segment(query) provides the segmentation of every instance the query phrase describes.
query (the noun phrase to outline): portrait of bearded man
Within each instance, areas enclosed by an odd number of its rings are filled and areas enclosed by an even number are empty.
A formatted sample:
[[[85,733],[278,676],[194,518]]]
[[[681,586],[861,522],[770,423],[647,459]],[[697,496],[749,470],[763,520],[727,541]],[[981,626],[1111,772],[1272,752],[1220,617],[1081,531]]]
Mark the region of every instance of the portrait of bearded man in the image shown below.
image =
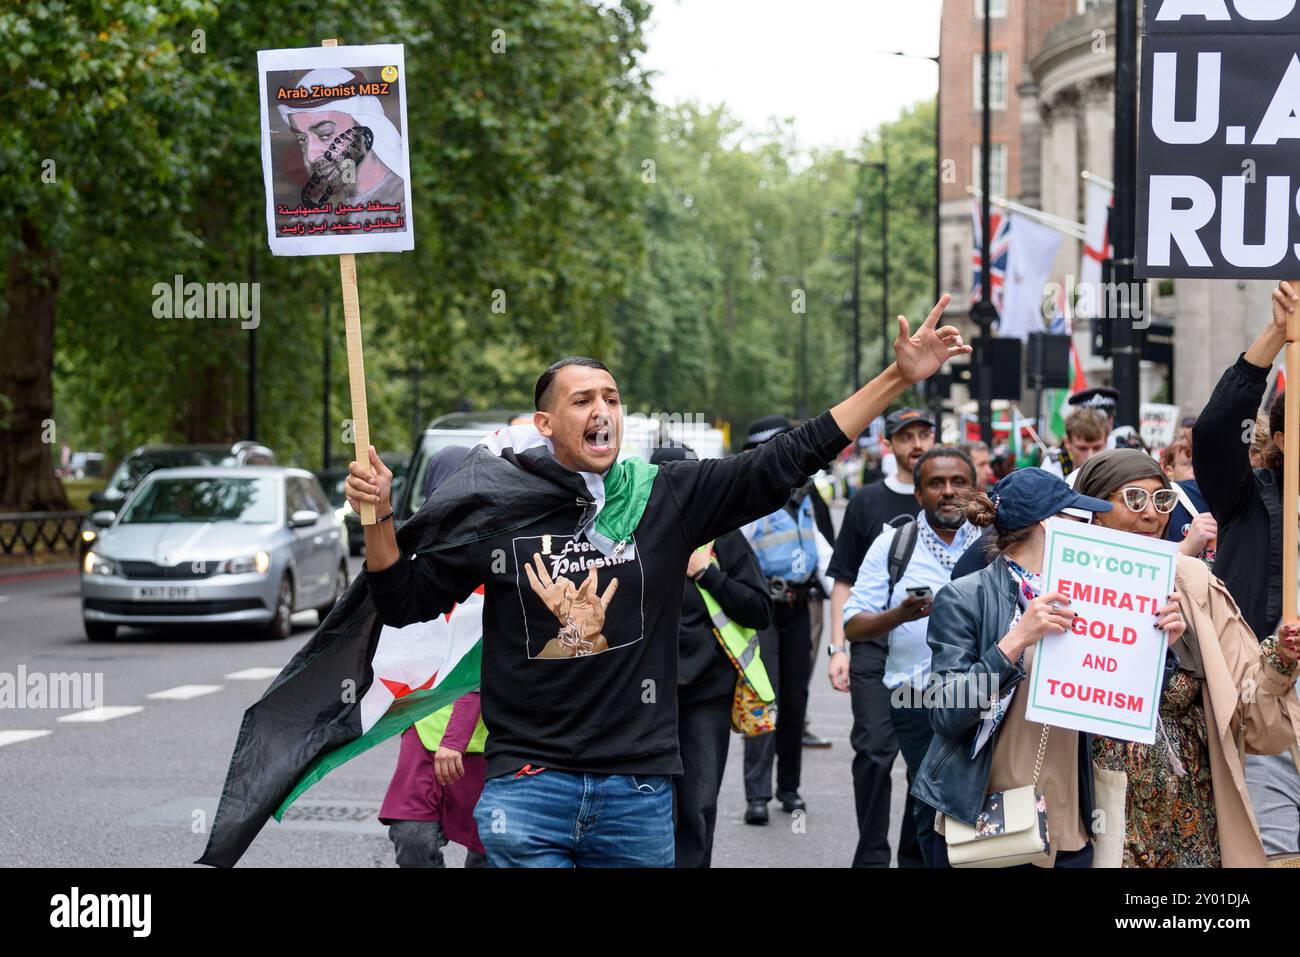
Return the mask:
[[[295,86],[299,89],[321,88],[326,96],[293,100],[293,105],[277,104],[277,109],[297,140],[308,178],[303,187],[302,202],[310,207],[327,203],[404,205],[406,171],[401,134],[385,112],[380,97],[371,95],[330,98],[328,91],[370,83],[362,73],[341,68],[321,68],[304,74]],[[364,212],[351,217],[365,217]]]

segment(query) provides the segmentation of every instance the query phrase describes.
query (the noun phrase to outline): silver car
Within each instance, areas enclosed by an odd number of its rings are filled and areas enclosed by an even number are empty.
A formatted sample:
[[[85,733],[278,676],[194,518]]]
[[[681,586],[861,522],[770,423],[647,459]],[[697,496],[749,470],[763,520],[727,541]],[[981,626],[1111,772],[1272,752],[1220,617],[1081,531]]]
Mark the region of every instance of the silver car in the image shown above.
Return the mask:
[[[102,529],[82,564],[81,587],[84,626],[90,641],[112,639],[119,625],[242,624],[258,627],[268,638],[289,638],[293,613],[314,607],[323,619],[348,584],[345,533],[315,478],[306,470],[268,466],[164,468],[146,476],[117,513],[97,512],[91,518]]]

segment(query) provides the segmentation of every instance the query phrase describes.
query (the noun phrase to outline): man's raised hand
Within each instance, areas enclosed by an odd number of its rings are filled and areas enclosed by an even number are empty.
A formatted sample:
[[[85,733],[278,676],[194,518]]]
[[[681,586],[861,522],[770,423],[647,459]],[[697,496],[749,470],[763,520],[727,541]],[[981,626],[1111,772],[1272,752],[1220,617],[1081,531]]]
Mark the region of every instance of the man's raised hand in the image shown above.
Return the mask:
[[[958,329],[953,326],[937,327],[937,323],[951,301],[951,296],[945,294],[931,311],[924,322],[912,334],[907,318],[901,315],[897,317],[899,332],[895,342],[896,365],[909,383],[916,383],[933,376],[948,359],[971,353],[972,347],[964,343]]]
[[[1300,284],[1295,281],[1281,281],[1272,293],[1273,323],[1281,332],[1285,333],[1288,316],[1296,311],[1297,303],[1300,303]]]
[[[354,513],[360,514],[362,503],[368,503],[376,506],[378,517],[382,517],[391,511],[390,495],[393,477],[391,471],[383,464],[373,446],[368,446],[369,462],[367,466],[353,460],[349,467],[349,475],[345,483],[345,496]]]

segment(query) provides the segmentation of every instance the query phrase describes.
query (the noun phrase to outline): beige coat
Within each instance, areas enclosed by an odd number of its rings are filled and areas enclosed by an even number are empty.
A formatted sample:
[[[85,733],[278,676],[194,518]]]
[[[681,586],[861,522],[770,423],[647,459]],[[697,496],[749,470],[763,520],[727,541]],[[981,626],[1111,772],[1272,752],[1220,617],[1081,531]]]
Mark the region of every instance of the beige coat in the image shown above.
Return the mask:
[[[1223,583],[1199,559],[1179,556],[1175,584],[1185,600],[1182,608],[1197,639],[1204,665],[1203,704],[1209,729],[1208,742],[1215,807],[1223,867],[1264,867],[1265,854],[1244,779],[1243,753],[1276,754],[1290,750],[1300,731],[1300,709],[1289,695],[1297,677],[1284,678],[1267,662],[1256,639]]]

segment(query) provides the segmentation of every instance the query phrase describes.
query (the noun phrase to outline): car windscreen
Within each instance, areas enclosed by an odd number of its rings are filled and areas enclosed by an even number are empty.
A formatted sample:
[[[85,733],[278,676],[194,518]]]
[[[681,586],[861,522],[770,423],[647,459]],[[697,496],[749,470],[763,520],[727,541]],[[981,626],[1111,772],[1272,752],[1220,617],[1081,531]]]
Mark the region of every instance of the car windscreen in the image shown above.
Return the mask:
[[[200,477],[196,478],[160,478],[149,483],[128,506],[121,519],[122,525],[135,524],[233,522],[244,524],[272,524],[277,518],[276,482],[271,478]]]
[[[426,476],[431,459],[439,452],[451,446],[474,447],[491,433],[484,431],[464,430],[450,435],[424,435],[422,439],[410,476],[406,480],[410,485],[410,493],[403,514],[396,516],[398,520],[404,520],[415,514],[424,503]]]
[[[145,476],[160,469],[218,465],[230,453],[217,449],[212,450],[196,449],[174,449],[149,452],[127,458],[119,465],[106,487],[106,494],[112,498],[125,498]]]

